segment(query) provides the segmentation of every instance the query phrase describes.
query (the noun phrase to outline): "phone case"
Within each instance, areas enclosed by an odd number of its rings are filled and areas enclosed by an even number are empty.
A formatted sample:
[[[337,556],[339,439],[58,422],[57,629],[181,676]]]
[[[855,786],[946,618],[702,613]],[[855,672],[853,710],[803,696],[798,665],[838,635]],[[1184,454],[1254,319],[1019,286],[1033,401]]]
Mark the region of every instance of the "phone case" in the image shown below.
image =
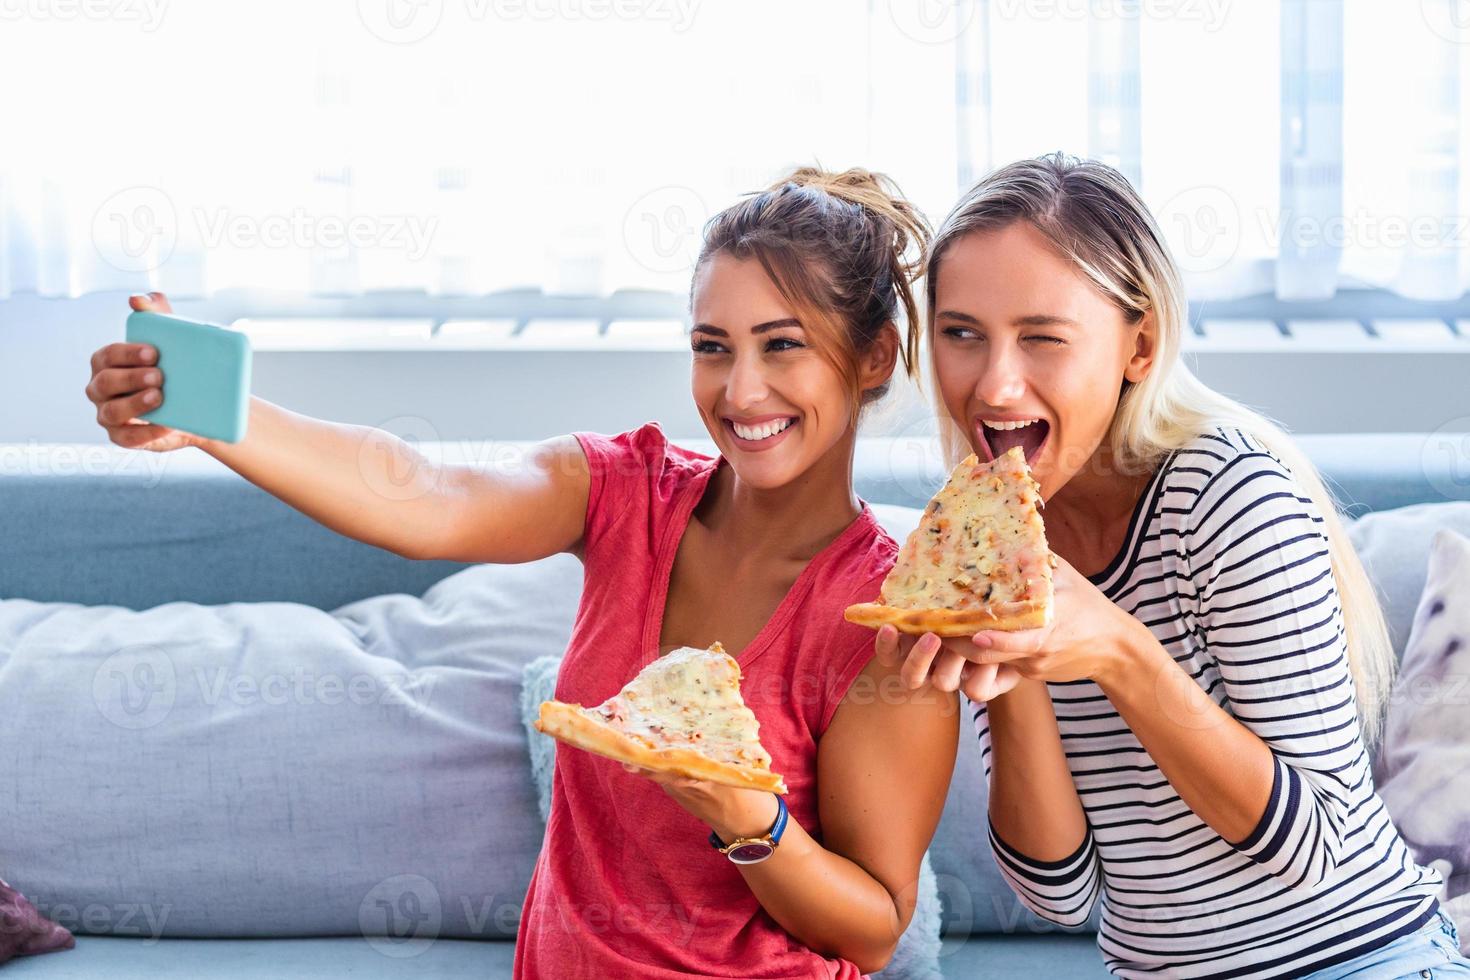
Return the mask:
[[[252,357],[248,338],[241,332],[160,313],[136,311],[127,316],[126,342],[151,344],[159,351],[157,365],[163,374],[163,403],[157,408],[138,417],[142,420],[233,444],[245,438],[248,416]]]

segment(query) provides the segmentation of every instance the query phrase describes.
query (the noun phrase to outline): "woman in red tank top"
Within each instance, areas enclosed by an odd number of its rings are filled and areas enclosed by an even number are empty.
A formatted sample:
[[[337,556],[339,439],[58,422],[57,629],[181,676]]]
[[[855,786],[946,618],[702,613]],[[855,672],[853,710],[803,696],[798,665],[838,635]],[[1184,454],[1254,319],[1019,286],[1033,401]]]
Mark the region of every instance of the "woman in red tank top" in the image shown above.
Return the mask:
[[[923,262],[929,229],[885,178],[859,170],[833,175],[805,169],[724,211],[708,224],[691,291],[692,396],[720,454],[712,458],[673,447],[654,423],[611,437],[584,431],[538,444],[522,466],[489,468],[432,464],[399,439],[371,430],[383,453],[365,451],[364,430],[305,418],[253,397],[249,438],[232,445],[141,421],[164,384],[140,345],[112,344],[94,354],[90,395],[114,443],[161,452],[194,445],[341,533],[414,558],[514,564],[568,551],[585,563],[585,589],[555,693],[563,701],[598,705],[669,649],[721,642],[742,668],[742,696],[758,718],[760,739],[790,790],[784,797],[634,769],[576,748],[557,750],[550,820],[520,921],[514,972],[519,978],[852,978],[884,967],[913,914],[920,862],[939,820],[954,763],[959,727],[957,696],[929,685],[908,689],[899,670],[874,657],[873,633],[843,620],[845,606],[874,598],[898,551],[852,486],[853,453],[860,410],[885,392],[898,359],[914,374],[920,330],[910,283]],[[384,496],[377,487],[400,476],[399,463],[416,473],[412,494]],[[168,312],[167,299],[155,293],[131,305]],[[769,835],[766,843],[728,844]]]
[[[655,422],[611,437],[585,431],[541,444],[523,474],[494,476],[475,494],[479,540],[463,546],[478,560],[520,561],[568,550],[585,562],[584,593],[555,693],[558,700],[597,705],[669,649],[721,642],[742,668],[742,694],[760,722],[760,738],[787,784],[785,824],[775,848],[759,863],[737,864],[713,843],[772,832],[781,809],[775,794],[654,773],[563,746],[557,750],[551,815],[520,923],[514,972],[518,978],[857,977],[885,966],[913,912],[920,861],[939,820],[958,737],[958,704],[952,694],[903,688],[897,671],[875,660],[871,631],[844,622],[842,608],[875,595],[898,549],[851,486],[852,458],[860,409],[884,393],[899,357],[914,372],[917,322],[909,286],[927,241],[927,225],[881,175],[803,170],[719,214],[708,224],[691,291],[694,399],[721,455],[712,458],[671,445]],[[911,324],[906,342],[895,327],[902,308]]]

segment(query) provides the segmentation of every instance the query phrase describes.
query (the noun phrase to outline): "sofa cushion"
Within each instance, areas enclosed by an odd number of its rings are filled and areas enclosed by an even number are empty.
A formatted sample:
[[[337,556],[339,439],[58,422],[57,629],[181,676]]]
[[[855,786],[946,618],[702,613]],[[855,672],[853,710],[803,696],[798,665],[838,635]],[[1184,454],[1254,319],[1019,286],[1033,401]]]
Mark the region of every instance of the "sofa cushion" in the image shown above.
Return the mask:
[[[415,595],[465,565],[456,562],[412,561],[337,534],[254,485],[198,449],[156,454],[103,444],[0,443],[0,480],[5,488],[5,519],[0,525],[0,597],[120,605],[141,609],[164,602],[295,601],[329,610],[358,599],[398,591]],[[1422,502],[1470,499],[1465,446],[1453,433],[1300,434],[1297,441],[1356,514]],[[901,437],[862,436],[857,442],[853,472],[856,491],[867,501],[922,507],[948,474],[927,422]],[[531,447],[531,442],[467,440],[437,442],[421,440],[414,444],[429,460],[500,466]],[[706,439],[679,439],[680,444],[707,454],[715,447]],[[139,533],[139,529],[167,528],[167,533]]]
[[[569,555],[520,566],[475,565],[434,585],[421,597],[390,593],[326,611],[290,603],[165,604],[147,610],[0,600],[0,718],[27,738],[0,738],[0,771],[8,775],[0,817],[0,868],[42,910],[78,932],[187,937],[351,935],[395,930],[408,920],[450,937],[512,936],[542,836],[517,703],[524,663],[564,648],[580,592],[581,565]]]
[[[19,959],[4,967],[6,980],[217,980],[257,980],[261,977],[370,980],[393,980],[408,976],[424,980],[473,977],[479,980],[508,980],[512,975],[514,942],[440,939],[419,949],[410,961],[387,955],[360,938],[222,940],[149,940],[83,936],[75,949],[62,955]],[[947,940],[940,959],[945,980],[1026,976],[1080,980],[1108,977],[1093,937],[1037,934]]]
[[[1446,528],[1434,535],[1425,588],[1415,614],[1409,642],[1391,699],[1378,773],[1379,793],[1418,862],[1437,866],[1446,879],[1445,895],[1470,950],[1470,827],[1470,803],[1463,780],[1470,767],[1470,539]]]
[[[1470,537],[1470,502],[1451,501],[1416,505],[1370,513],[1348,524],[1348,534],[1381,596],[1394,650],[1402,656],[1408,642],[1413,619],[1426,579],[1426,559],[1436,532],[1446,527]]]
[[[16,960],[5,966],[5,980],[259,980],[263,977],[320,980],[400,980],[406,976],[421,980],[499,980],[511,978],[515,942],[438,939],[429,943],[392,946],[366,938],[221,939],[163,939],[84,936],[77,940],[76,948],[59,955]]]

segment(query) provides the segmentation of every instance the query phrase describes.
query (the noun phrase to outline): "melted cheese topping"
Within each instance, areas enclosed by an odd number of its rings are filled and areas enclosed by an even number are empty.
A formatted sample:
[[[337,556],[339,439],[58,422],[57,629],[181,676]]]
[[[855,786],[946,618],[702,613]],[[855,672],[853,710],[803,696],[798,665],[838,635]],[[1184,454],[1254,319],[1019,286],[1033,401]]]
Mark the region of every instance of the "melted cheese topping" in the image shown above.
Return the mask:
[[[1051,596],[1051,564],[1040,513],[1039,486],[1032,477],[1020,447],[1014,447],[991,463],[980,463],[974,454],[963,460],[927,506],[918,526],[910,535],[882,587],[883,603],[899,608],[968,610],[1002,602],[1045,600]]]
[[[758,741],[759,722],[739,694],[740,666],[717,643],[707,650],[686,647],[674,650],[648,665],[614,697],[592,710],[615,727],[653,748],[679,746],[693,749],[717,761],[769,768],[770,757]]]

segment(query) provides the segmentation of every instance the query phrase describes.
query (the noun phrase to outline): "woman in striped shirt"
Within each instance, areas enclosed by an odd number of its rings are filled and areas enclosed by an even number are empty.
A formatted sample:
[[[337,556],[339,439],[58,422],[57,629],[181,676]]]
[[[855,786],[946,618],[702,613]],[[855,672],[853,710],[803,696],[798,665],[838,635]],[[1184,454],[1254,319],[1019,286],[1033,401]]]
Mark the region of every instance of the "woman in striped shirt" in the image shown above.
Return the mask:
[[[1047,627],[1013,633],[981,632],[970,641],[899,637],[887,626],[876,641],[880,660],[903,663],[906,679],[970,697],[989,783],[990,835],[999,868],[1026,907],[1053,921],[1078,926],[1102,899],[1099,945],[1110,970],[1123,977],[1337,977],[1470,976],[1449,920],[1438,908],[1439,875],[1413,861],[1374,790],[1366,748],[1376,731],[1394,660],[1380,608],[1319,475],[1277,425],[1200,383],[1178,357],[1187,308],[1177,270],[1147,209],[1123,177],[1105,165],[1053,155],[1000,168],[969,192],[938,232],[928,268],[931,365],[950,461],[973,450],[984,460],[1021,444],[1041,486],[1049,544],[1057,555],[1055,615]]]

